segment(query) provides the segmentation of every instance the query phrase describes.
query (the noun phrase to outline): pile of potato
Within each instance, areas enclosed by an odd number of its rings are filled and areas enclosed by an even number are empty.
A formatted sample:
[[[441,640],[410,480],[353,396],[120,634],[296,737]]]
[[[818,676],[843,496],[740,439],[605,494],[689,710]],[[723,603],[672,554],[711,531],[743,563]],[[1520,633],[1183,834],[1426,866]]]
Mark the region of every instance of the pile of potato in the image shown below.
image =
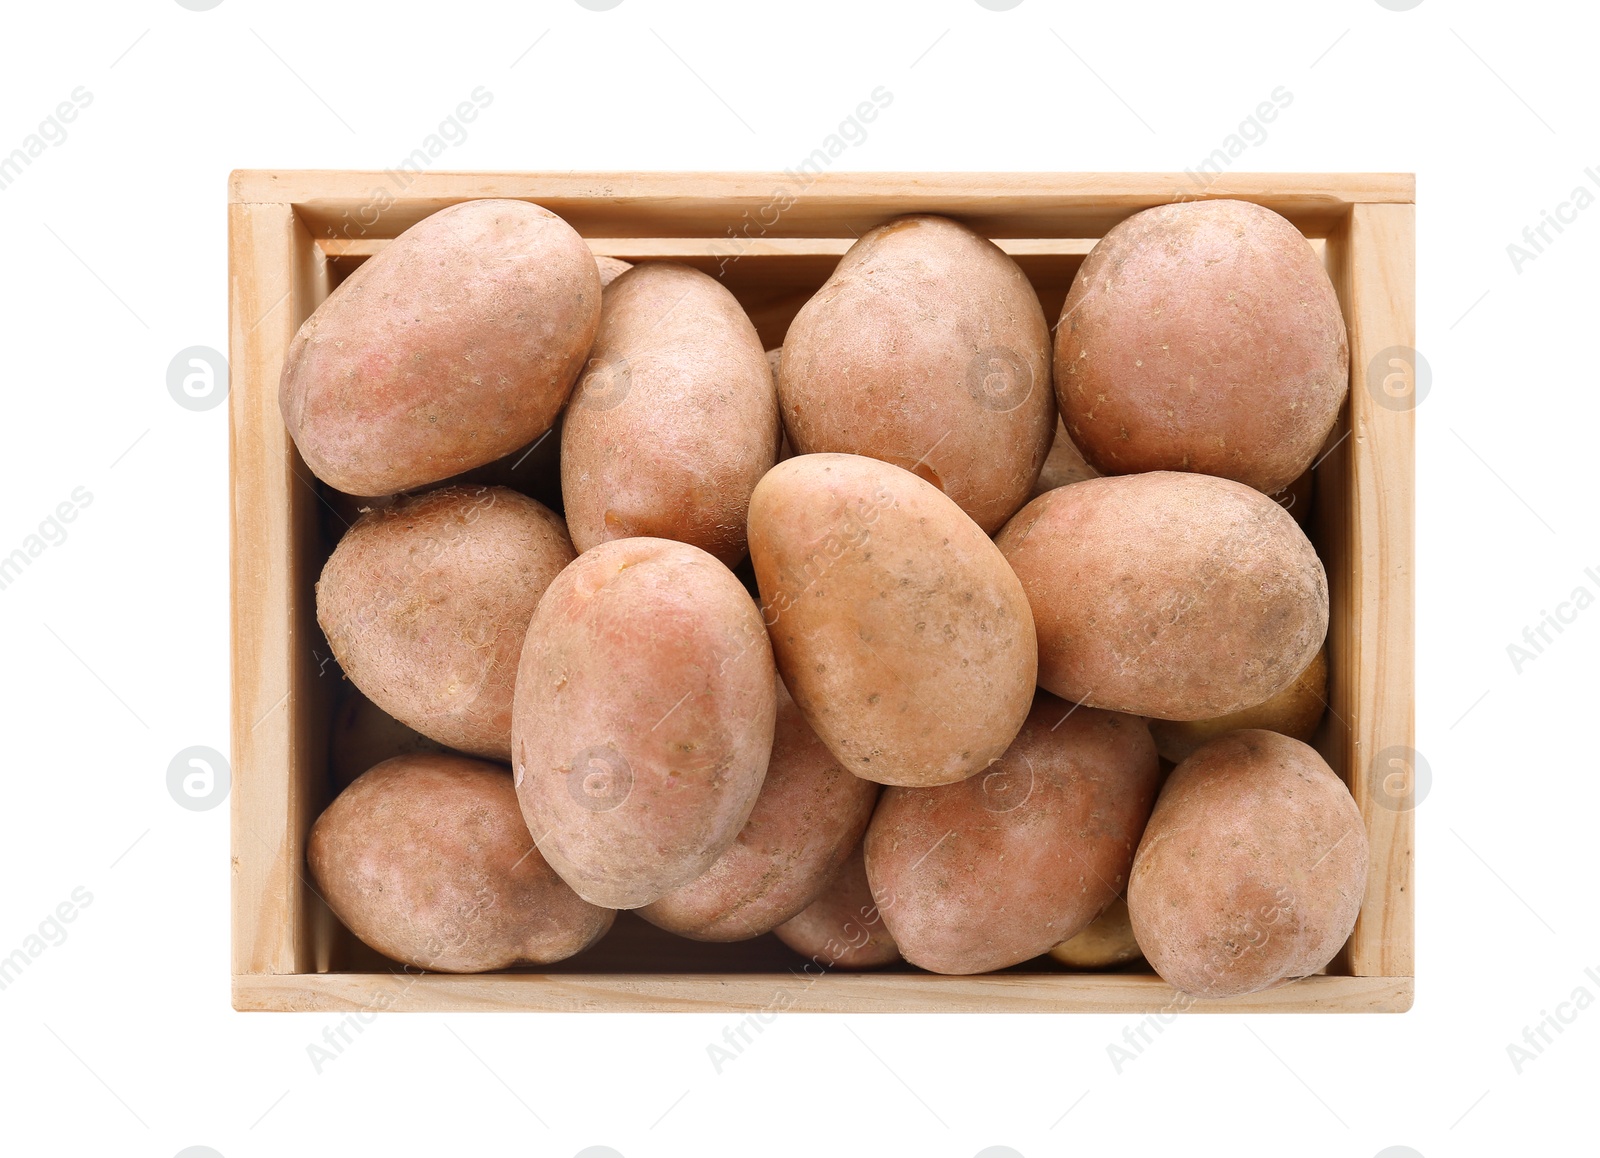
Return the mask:
[[[331,553],[317,588],[317,618],[344,673],[360,692],[335,720],[332,764],[341,792],[311,830],[308,864],[333,913],[373,949],[426,970],[476,971],[569,958],[604,936],[621,908],[688,939],[731,942],[770,933],[823,968],[862,969],[898,960],[948,975],[1004,969],[1048,953],[1068,967],[1103,968],[1143,957],[1178,990],[1213,998],[1264,989],[1323,969],[1350,934],[1366,884],[1367,842],[1350,792],[1307,742],[1324,711],[1329,596],[1323,567],[1300,525],[1314,462],[1347,391],[1348,345],[1335,293],[1313,249],[1287,221],[1256,205],[1220,200],[1153,208],[1114,227],[1084,261],[1053,334],[1030,280],[1000,248],[955,221],[924,214],[893,219],[863,235],[769,353],[737,300],[712,276],[683,264],[597,261],[574,229],[537,204],[487,199],[438,211],[358,268],[302,326],[282,371],[281,413],[305,463],[361,513]],[[530,458],[548,467],[545,487],[500,485]]]

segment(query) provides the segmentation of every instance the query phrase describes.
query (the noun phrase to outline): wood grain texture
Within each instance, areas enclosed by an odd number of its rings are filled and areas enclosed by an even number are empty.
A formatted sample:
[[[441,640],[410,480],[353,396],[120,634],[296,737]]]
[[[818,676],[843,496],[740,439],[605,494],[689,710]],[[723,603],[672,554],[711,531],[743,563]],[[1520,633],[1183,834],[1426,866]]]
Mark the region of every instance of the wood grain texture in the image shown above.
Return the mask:
[[[1365,977],[1413,974],[1413,891],[1414,801],[1402,799],[1411,770],[1409,763],[1393,767],[1383,754],[1398,748],[1409,758],[1414,744],[1414,409],[1381,405],[1381,378],[1393,369],[1386,358],[1374,371],[1373,362],[1390,347],[1414,348],[1415,249],[1413,207],[1398,205],[1359,205],[1352,211],[1348,240],[1352,382],[1350,414],[1353,595],[1345,630],[1356,657],[1349,670],[1356,683],[1350,785],[1365,818],[1372,859],[1367,894],[1348,948],[1349,972]]]
[[[535,200],[560,215],[587,237],[688,236],[718,237],[839,236],[859,233],[892,216],[913,211],[954,215],[988,237],[1097,237],[1132,212],[1177,200],[1236,198],[1263,204],[1284,215],[1309,236],[1324,236],[1358,203],[1410,203],[1414,198],[1414,177],[1408,174],[1266,174],[904,173],[546,173],[239,171],[230,176],[230,198],[237,203],[291,203],[317,238],[392,237],[438,209],[464,199],[505,197]]]
[[[580,975],[500,974],[470,976],[348,973],[323,975],[234,977],[233,1006],[240,1011],[617,1012],[691,1012],[744,1013],[764,1011],[843,1013],[947,1012],[1018,1013],[1082,1012],[1136,1014],[1170,1013],[1403,1012],[1412,1004],[1411,978],[1309,977],[1280,989],[1226,1000],[1192,1001],[1151,975],[1002,974],[969,978],[920,974],[797,974]]]
[[[289,206],[235,205],[230,207],[230,550],[232,585],[232,941],[235,972],[292,973],[314,967],[312,912],[303,875],[303,837],[324,798],[318,774],[326,758],[318,746],[332,702],[332,684],[317,689],[316,628],[307,593],[320,560],[314,490],[278,413],[278,379],[287,346],[302,320],[328,292],[327,271],[308,234]]]

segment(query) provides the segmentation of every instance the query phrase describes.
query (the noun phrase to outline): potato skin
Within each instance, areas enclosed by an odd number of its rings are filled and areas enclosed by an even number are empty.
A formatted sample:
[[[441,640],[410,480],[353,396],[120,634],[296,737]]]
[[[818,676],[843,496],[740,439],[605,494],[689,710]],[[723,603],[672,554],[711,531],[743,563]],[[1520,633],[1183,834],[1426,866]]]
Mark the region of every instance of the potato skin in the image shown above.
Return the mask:
[[[558,217],[536,204],[506,200],[482,200],[450,206],[415,225],[352,273],[307,320],[289,346],[280,384],[281,414],[303,458],[319,479],[353,496],[383,496],[434,483],[506,455],[549,429],[567,399],[599,326],[601,288],[595,261],[582,238]]]
[[[607,256],[596,256],[595,261],[602,289],[610,284],[623,273],[632,268],[631,264],[620,259]]]
[[[308,842],[308,863],[317,887],[338,918],[366,944],[394,959],[422,969],[450,972],[494,971],[518,963],[551,963],[571,956],[597,941],[611,927],[614,912],[587,903],[566,886],[532,846],[507,768],[451,754],[418,754],[390,759],[369,770],[343,791],[313,825]]]
[[[867,875],[891,934],[908,962],[942,974],[970,974],[1005,968],[1044,953],[1085,928],[1123,890],[1139,837],[1155,800],[1159,768],[1154,744],[1142,719],[1071,705],[1041,691],[1011,749],[988,773],[938,788],[889,788],[883,795],[863,843]]]
[[[1328,275],[1300,231],[1273,211],[1241,201],[1215,200],[1159,206],[1136,214],[1111,229],[1086,258],[1068,293],[1056,331],[1054,373],[1058,404],[1072,438],[1102,474],[1187,470],[1231,478],[1270,494],[1286,488],[1309,466],[1335,421],[1349,384],[1349,351],[1343,317]]]
[[[705,552],[683,543],[632,537],[586,551],[551,583],[528,626],[517,677],[513,727],[513,768],[525,819],[550,864],[582,897],[610,908],[639,908],[704,874],[740,834],[760,793],[773,742],[776,695],[772,654],[756,605],[732,573]]]
[[[1032,617],[1022,588],[989,538],[939,490],[907,471],[861,455],[803,455],[776,466],[757,486],[750,508],[750,547],[772,644],[784,681],[811,726],[845,767],[865,779],[887,784],[930,785],[966,779],[997,760],[1020,728],[1032,701],[1037,663]]]
[[[1049,450],[1055,418],[1050,376],[1050,333],[1035,291],[1016,263],[991,242],[946,217],[915,215],[898,218],[867,232],[848,251],[829,280],[800,311],[785,336],[778,386],[785,428],[797,454],[837,452],[869,455],[914,471],[944,492],[990,535],[1027,500]]]
[[[846,857],[858,847],[878,796],[878,786],[846,771],[811,729],[780,681],[775,732],[766,777],[749,819],[735,840],[703,875],[637,911],[642,917],[663,929],[700,941],[735,941],[762,935],[800,912],[822,893]]]
[[[884,966],[900,959],[899,951],[882,918],[867,879],[862,851],[859,844],[839,867],[823,893],[801,912],[773,930],[778,939],[822,969],[858,970]]]
[[[780,437],[777,398],[767,359],[755,329],[736,299],[708,274],[675,263],[645,263],[619,276],[605,291],[598,336],[565,418],[561,447],[562,486],[569,529],[580,552],[604,542],[635,536],[670,538],[696,545],[732,568],[746,553],[745,519],[751,490],[776,460]]]
[[[1029,503],[995,540],[1028,594],[1038,634],[1040,685],[1068,700],[1162,719],[1193,720],[1222,715],[1263,702],[1289,685],[1310,662],[1328,633],[1328,590],[1322,563],[1291,516],[1264,494],[1235,482],[1207,475],[1157,472],[1093,479],[1052,490]]]
[[[1170,775],[1141,841],[1130,878],[1127,897],[1134,933],[1147,959],[1161,977],[1183,992],[1202,997],[1224,997],[1260,991],[1317,972],[1332,959],[1351,934],[1365,890],[1369,849],[1359,810],[1346,787],[1313,749],[1293,739],[1260,729],[1229,733],[1196,751]]]
[[[1050,956],[1058,963],[1073,969],[1098,970],[1114,968],[1139,959],[1142,955],[1134,935],[1125,898],[1119,896],[1097,917],[1074,936],[1051,949]]]
[[[1151,720],[1151,730],[1163,758],[1178,764],[1211,740],[1232,731],[1257,728],[1279,733],[1309,744],[1314,736],[1327,706],[1327,652],[1325,644],[1303,672],[1286,688],[1260,704],[1215,718],[1193,721]]]
[[[448,488],[404,498],[362,516],[342,539],[326,563],[316,589],[318,620],[344,672],[370,700],[396,719],[444,746],[483,756],[509,760],[513,688],[523,635],[545,587],[575,555],[560,518],[538,503],[507,488]]]

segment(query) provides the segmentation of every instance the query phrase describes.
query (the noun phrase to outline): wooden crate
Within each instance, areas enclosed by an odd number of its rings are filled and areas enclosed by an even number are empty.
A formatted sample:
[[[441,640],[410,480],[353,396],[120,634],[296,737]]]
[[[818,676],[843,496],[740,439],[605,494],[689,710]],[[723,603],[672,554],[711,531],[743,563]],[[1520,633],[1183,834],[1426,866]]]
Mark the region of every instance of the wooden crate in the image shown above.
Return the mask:
[[[292,172],[244,171],[232,175],[229,197],[232,539],[232,961],[234,1006],[240,1010],[879,1011],[1309,1012],[1405,1011],[1413,995],[1412,812],[1378,802],[1376,754],[1413,743],[1413,411],[1380,405],[1367,371],[1378,351],[1414,345],[1414,179],[1409,175],[1221,174],[1201,187],[1190,174],[552,174]],[[607,940],[575,961],[528,972],[462,976],[408,972],[354,942],[308,885],[303,852],[310,823],[328,801],[327,732],[336,679],[314,620],[313,586],[330,546],[319,526],[320,490],[285,432],[276,403],[280,368],[294,331],[349,270],[407,227],[448,204],[487,196],[534,200],[564,217],[601,253],[628,259],[673,257],[717,274],[747,308],[767,346],[779,345],[791,319],[858,234],[894,215],[919,210],[957,217],[1013,254],[1033,281],[1052,323],[1085,252],[1113,224],[1144,208],[1181,199],[1238,198],[1268,206],[1293,222],[1323,254],[1345,313],[1351,341],[1352,389],[1329,450],[1318,467],[1312,535],[1326,564],[1331,596],[1329,711],[1318,746],[1361,805],[1373,857],[1367,896],[1352,937],[1327,973],[1246,998],[1191,1002],[1150,973],[1071,974],[1039,961],[987,976],[941,977],[910,969],[817,976],[771,937],[724,947],[679,941],[624,913]]]

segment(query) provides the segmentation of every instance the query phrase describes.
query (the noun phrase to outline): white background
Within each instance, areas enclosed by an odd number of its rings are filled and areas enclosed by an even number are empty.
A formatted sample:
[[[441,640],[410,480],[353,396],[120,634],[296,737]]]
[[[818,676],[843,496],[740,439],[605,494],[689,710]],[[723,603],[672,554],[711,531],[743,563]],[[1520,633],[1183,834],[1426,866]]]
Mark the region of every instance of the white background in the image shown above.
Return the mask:
[[[624,1154],[971,1154],[1001,1144],[1027,1155],[1106,1152],[1356,1156],[1404,1144],[1427,1158],[1592,1147],[1588,1124],[1600,1051],[1600,1009],[1588,1009],[1518,1074],[1506,1048],[1581,985],[1600,998],[1595,880],[1593,723],[1600,611],[1586,611],[1519,674],[1506,648],[1600,567],[1593,512],[1594,364],[1580,343],[1593,332],[1600,210],[1586,210],[1518,273],[1506,248],[1600,166],[1591,26],[1577,4],[1345,3],[1071,4],[1032,0],[998,13],[966,0],[893,5],[819,0],[803,5],[632,0],[600,13],[568,0],[365,5],[237,0],[197,13],[168,0],[7,6],[0,81],[0,154],[10,151],[79,85],[93,103],[0,197],[4,350],[0,554],[9,553],[79,486],[94,500],[0,599],[6,738],[0,830],[0,956],[13,950],[80,885],[94,900],[0,997],[0,1148],[7,1152],[170,1156],[198,1144],[226,1155],[571,1154],[602,1143]],[[719,1076],[706,1057],[725,1016],[383,1016],[318,1076],[305,1051],[334,1017],[234,1014],[228,1002],[228,810],[184,811],[167,794],[166,765],[181,748],[228,748],[227,407],[191,413],[167,394],[167,363],[185,346],[226,347],[225,178],[231,168],[391,168],[480,84],[495,98],[440,169],[778,169],[798,163],[880,84],[894,103],[835,167],[868,170],[1184,170],[1210,153],[1279,85],[1294,101],[1235,170],[1414,171],[1419,175],[1418,344],[1434,375],[1418,416],[1418,746],[1434,777],[1417,813],[1417,1006],[1406,1016],[1187,1017],[1118,1074],[1106,1053],[1129,1017],[784,1016]]]

